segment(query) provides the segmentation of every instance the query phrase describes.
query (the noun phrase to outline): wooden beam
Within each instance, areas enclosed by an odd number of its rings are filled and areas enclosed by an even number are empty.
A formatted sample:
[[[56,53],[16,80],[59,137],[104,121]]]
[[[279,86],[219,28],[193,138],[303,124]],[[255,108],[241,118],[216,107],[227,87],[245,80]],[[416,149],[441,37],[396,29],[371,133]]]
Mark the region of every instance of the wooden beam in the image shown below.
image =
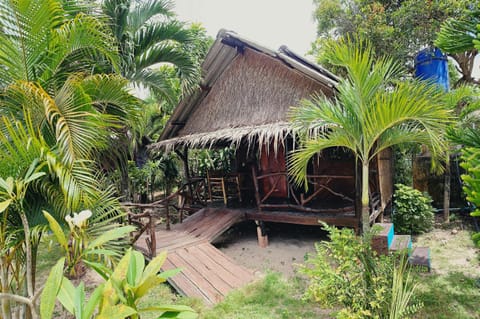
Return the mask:
[[[358,227],[358,220],[353,216],[345,217],[347,216],[339,216],[337,217],[330,215],[321,216],[321,214],[299,214],[277,211],[264,211],[260,212],[246,212],[246,218],[250,220],[254,220],[270,222],[274,222],[294,224],[305,225],[322,225],[318,222],[322,221],[328,224],[339,226],[343,226],[350,227],[357,229]]]

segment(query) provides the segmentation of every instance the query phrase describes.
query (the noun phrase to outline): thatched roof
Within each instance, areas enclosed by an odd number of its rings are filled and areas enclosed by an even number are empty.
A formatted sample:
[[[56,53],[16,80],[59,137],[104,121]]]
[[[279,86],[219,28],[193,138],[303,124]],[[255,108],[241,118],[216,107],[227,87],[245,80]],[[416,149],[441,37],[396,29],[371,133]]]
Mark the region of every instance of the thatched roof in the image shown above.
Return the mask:
[[[287,117],[290,107],[297,104],[301,99],[320,92],[328,96],[333,95],[337,79],[333,74],[295,54],[283,45],[277,53],[252,42],[232,32],[221,30],[202,65],[203,81],[199,89],[180,103],[175,110],[158,142],[151,148],[172,148],[179,145],[186,145],[201,147],[208,147],[219,142],[237,144],[243,139],[262,143],[283,138],[290,131]]]

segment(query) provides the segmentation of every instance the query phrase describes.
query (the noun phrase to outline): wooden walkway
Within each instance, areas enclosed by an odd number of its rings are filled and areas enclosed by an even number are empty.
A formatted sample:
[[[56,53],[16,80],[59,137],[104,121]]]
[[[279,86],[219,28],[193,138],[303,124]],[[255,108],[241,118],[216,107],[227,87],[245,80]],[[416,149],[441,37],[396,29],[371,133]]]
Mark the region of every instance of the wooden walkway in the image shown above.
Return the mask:
[[[246,218],[242,212],[223,208],[204,208],[186,219],[183,223],[174,225],[170,231],[162,230],[156,230],[156,253],[167,250],[167,259],[161,270],[181,268],[182,272],[169,279],[169,283],[180,293],[187,296],[198,297],[202,299],[208,304],[212,305],[222,300],[226,294],[232,290],[243,286],[253,280],[254,276],[252,271],[235,264],[233,261],[210,243],[234,224]],[[136,244],[140,250],[147,250],[145,238],[141,237]]]

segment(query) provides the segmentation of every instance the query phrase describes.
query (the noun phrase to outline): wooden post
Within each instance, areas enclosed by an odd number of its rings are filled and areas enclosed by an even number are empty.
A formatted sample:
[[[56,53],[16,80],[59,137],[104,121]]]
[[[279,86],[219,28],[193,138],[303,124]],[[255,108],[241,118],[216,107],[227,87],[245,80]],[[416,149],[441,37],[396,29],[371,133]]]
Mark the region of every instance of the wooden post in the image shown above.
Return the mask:
[[[150,238],[151,242],[150,247],[151,245],[151,256],[152,258],[156,256],[156,243],[155,224],[154,219],[152,215],[150,213],[149,218]]]
[[[166,216],[166,230],[170,230],[170,220],[169,203],[169,198],[168,196],[164,199],[166,200],[165,204]],[[166,189],[166,193],[169,193],[170,191],[170,189],[167,185]]]
[[[182,152],[178,150],[176,150],[177,155],[179,155],[182,160],[183,164],[185,177],[188,183],[189,181],[190,183],[191,179],[188,161],[188,148],[189,147],[185,146]],[[193,193],[193,186],[194,185],[190,184],[186,187],[188,187],[188,191],[190,194],[190,198],[192,199],[194,198]]]
[[[258,181],[255,168],[253,164],[251,167],[253,184],[254,184],[255,197],[257,205],[258,211],[261,211],[261,201],[259,192],[259,188]]]
[[[263,222],[261,221],[256,220],[255,222],[257,226],[257,231],[258,243],[261,248],[266,248],[268,245],[268,236],[266,233],[265,227]]]

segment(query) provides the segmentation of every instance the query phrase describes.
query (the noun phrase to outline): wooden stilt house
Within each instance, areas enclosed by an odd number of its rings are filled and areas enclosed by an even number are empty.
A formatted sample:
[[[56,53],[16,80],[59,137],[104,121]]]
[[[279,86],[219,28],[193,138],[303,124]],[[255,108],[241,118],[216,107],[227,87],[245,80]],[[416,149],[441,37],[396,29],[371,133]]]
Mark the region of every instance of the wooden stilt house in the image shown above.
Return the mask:
[[[277,51],[273,51],[244,38],[233,32],[221,30],[203,63],[203,80],[198,90],[181,101],[171,117],[158,143],[153,145],[152,149],[175,150],[184,158],[186,177],[193,181],[205,180],[210,191],[214,183],[222,184],[223,204],[227,204],[232,197],[238,198],[233,208],[243,210],[247,218],[252,220],[317,225],[319,220],[335,225],[359,228],[360,216],[355,209],[358,196],[355,160],[351,153],[339,148],[328,149],[314,158],[309,166],[308,177],[311,186],[307,191],[292,184],[287,173],[288,154],[295,146],[295,135],[287,121],[290,107],[298,104],[301,99],[320,93],[333,98],[336,91],[337,77],[323,68],[304,59],[283,46]],[[193,176],[188,167],[188,148],[215,148],[229,146],[236,150],[236,162],[228,174],[202,177]],[[381,214],[391,201],[392,192],[391,155],[385,151],[372,163],[370,192],[371,200],[371,222]],[[226,183],[234,181],[237,185],[230,194]],[[208,201],[206,205],[213,205],[213,201]]]

